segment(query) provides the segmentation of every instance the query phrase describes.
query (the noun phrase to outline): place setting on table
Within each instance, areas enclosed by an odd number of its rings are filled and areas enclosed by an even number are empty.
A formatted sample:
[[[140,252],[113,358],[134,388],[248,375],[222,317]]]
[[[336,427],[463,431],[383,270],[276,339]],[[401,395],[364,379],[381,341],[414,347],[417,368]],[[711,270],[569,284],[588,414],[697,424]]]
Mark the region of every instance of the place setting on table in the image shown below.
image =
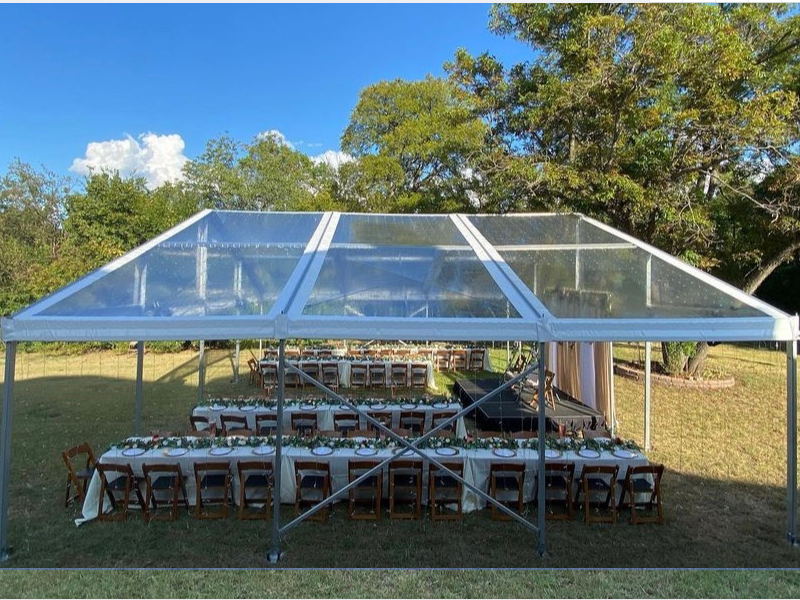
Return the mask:
[[[364,414],[371,412],[386,412],[391,414],[392,427],[400,427],[400,420],[403,412],[424,412],[423,429],[428,430],[432,428],[434,416],[454,415],[462,409],[461,403],[452,397],[424,395],[425,396],[362,397],[348,399],[356,408],[360,428],[368,426]],[[277,413],[277,400],[260,397],[245,398],[247,397],[227,398],[208,398],[192,410],[192,416],[208,418],[215,423],[218,430],[222,431],[224,418],[242,416],[246,418],[246,428],[256,430],[256,420],[259,416]],[[343,412],[354,412],[352,408],[336,400],[325,397],[305,397],[285,400],[283,425],[287,430],[292,429],[292,414],[299,412],[314,412],[317,416],[317,430],[335,430],[335,416]],[[462,437],[466,437],[466,427],[462,417],[455,422],[456,433]]]

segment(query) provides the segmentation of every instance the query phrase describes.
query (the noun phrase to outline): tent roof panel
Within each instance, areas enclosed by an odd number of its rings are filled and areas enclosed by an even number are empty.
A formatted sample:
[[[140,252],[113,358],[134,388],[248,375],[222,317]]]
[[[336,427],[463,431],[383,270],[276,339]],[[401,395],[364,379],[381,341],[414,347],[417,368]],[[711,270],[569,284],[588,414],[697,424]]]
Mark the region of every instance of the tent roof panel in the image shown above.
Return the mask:
[[[406,339],[537,340],[783,340],[797,337],[798,321],[774,308],[662,252],[596,221],[575,214],[482,216],[450,215],[392,215],[321,213],[259,213],[206,210],[137,249],[3,321],[3,340],[133,340],[271,337]]]

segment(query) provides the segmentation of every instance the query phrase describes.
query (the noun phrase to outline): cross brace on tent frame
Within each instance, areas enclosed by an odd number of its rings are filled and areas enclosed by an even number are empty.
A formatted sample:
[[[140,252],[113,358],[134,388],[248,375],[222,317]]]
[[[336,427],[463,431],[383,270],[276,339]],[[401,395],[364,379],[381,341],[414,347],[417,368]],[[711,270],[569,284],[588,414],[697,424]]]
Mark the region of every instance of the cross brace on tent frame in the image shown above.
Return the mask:
[[[276,466],[274,470],[272,548],[268,554],[269,561],[275,563],[281,559],[280,536],[338,499],[393,461],[403,456],[409,456],[407,451],[397,453],[381,461],[354,480],[282,526],[280,522],[281,465],[283,417],[285,385],[284,381],[286,368],[327,395],[358,413],[357,406],[295,366],[285,362],[285,340],[279,340],[276,439]],[[436,459],[422,452],[419,445],[432,437],[439,431],[453,424],[459,419],[538,369],[539,373],[539,398],[544,398],[544,344],[539,342],[539,359],[536,366],[531,366],[454,415],[442,421],[412,443],[390,429],[368,414],[363,415],[368,422],[428,463],[442,470],[502,512],[531,530],[538,533],[537,553],[541,556],[546,556],[545,539],[544,493],[538,494],[538,527],[442,464]],[[538,429],[539,458],[538,481],[539,489],[544,489],[544,470],[545,402],[539,402]]]

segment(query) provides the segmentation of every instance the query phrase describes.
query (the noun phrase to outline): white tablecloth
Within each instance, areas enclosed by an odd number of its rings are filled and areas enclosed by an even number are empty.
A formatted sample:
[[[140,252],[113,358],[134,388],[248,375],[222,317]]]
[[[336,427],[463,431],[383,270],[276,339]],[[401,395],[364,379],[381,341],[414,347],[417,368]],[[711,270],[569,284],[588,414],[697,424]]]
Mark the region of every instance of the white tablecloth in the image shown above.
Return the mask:
[[[131,465],[135,476],[143,476],[142,464],[180,464],[184,475],[188,477],[187,492],[190,504],[195,503],[195,489],[193,463],[198,462],[230,462],[234,490],[234,499],[238,499],[239,484],[236,463],[243,460],[261,460],[274,461],[274,453],[268,456],[253,455],[253,448],[237,448],[228,456],[211,456],[208,449],[193,450],[181,457],[167,457],[163,449],[150,450],[139,456],[124,456],[120,450],[109,450],[98,459],[103,463],[125,463]],[[490,450],[460,450],[456,456],[442,456],[427,448],[424,452],[433,456],[441,462],[460,462],[464,464],[464,479],[488,494],[490,467],[491,463],[523,463],[525,467],[524,498],[526,502],[533,500],[538,469],[538,453],[534,450],[518,450],[515,458],[500,458]],[[333,493],[345,486],[348,480],[348,460],[382,460],[392,455],[392,451],[388,449],[381,450],[373,457],[358,456],[355,449],[336,449],[330,456],[316,456],[307,448],[283,447],[281,466],[281,503],[292,504],[295,499],[295,482],[294,465],[297,460],[313,460],[330,464]],[[624,478],[629,467],[648,464],[647,458],[641,454],[631,459],[622,459],[605,450],[597,460],[584,458],[569,450],[561,457],[550,462],[570,462],[575,464],[576,483],[585,465],[619,465],[619,478]],[[100,484],[99,475],[95,473],[88,487],[83,509],[83,518],[75,520],[77,525],[97,517]],[[462,500],[465,513],[486,507],[486,501],[464,486]],[[428,464],[423,464],[423,501],[427,501]],[[384,474],[384,495],[388,495],[388,466]],[[105,498],[105,511],[110,510],[110,502]],[[402,458],[413,458],[417,455],[410,452]]]
[[[432,428],[432,416],[434,412],[442,412],[454,414],[461,410],[461,403],[450,403],[445,407],[439,409],[429,405],[419,406],[413,409],[405,408],[400,405],[387,405],[382,408],[377,408],[378,405],[368,406],[359,406],[359,413],[374,411],[387,412],[392,412],[392,428],[399,428],[400,413],[412,410],[425,412],[425,422],[424,426],[426,431]],[[315,407],[311,405],[305,408],[298,406],[286,406],[284,411],[283,425],[286,431],[291,429],[291,414],[298,412],[313,412],[317,414],[318,429],[330,431],[334,430],[334,414],[352,412],[343,409],[338,405],[330,405],[324,404]],[[221,431],[221,415],[227,415],[246,416],[248,428],[255,431],[255,416],[265,414],[276,415],[277,411],[271,408],[259,408],[249,411],[243,411],[237,408],[226,408],[222,410],[215,410],[209,406],[200,406],[193,409],[193,415],[213,419]],[[456,436],[462,438],[466,438],[467,434],[463,417],[456,422]],[[360,415],[358,428],[367,429],[367,420]]]

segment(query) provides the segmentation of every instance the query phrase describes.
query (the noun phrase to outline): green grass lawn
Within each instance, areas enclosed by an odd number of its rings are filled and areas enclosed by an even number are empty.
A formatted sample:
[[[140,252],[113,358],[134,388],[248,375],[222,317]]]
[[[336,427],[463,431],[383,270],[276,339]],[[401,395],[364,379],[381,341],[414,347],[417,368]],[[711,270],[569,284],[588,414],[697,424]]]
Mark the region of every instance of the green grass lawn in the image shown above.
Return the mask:
[[[786,544],[786,464],[785,353],[723,344],[711,349],[710,368],[736,377],[737,386],[728,390],[696,392],[654,385],[650,460],[667,465],[663,486],[666,525],[630,526],[624,516],[616,525],[585,525],[582,521],[548,523],[548,558],[537,558],[535,536],[515,524],[490,521],[488,510],[466,515],[462,523],[400,522],[348,522],[343,505],[337,505],[328,524],[305,522],[285,536],[282,567],[449,568],[484,567],[545,568],[706,568],[800,567],[800,551]],[[176,522],[89,523],[77,529],[72,522],[79,510],[62,506],[65,477],[60,451],[86,440],[101,454],[110,443],[131,434],[136,354],[106,351],[77,356],[18,352],[14,416],[10,519],[10,541],[15,553],[5,567],[230,567],[265,568],[270,525],[233,519],[222,522],[198,521],[185,514]],[[646,573],[602,572],[587,578],[587,573],[426,573],[396,572],[255,573],[247,575],[132,572],[107,574],[5,572],[0,579],[0,595],[79,595],[82,578],[90,577],[94,587],[86,595],[177,595],[207,596],[218,595],[339,596],[565,596],[737,596],[796,597],[800,591],[795,574],[754,572]],[[146,354],[144,429],[187,429],[189,413],[197,400],[197,353]],[[643,442],[643,383],[615,377],[619,434]],[[210,350],[206,392],[224,396],[250,394],[245,366],[250,350],[242,351],[242,381],[232,384],[232,351]],[[631,359],[642,352],[635,346],[617,345],[614,355]],[[505,349],[493,353],[495,365],[505,365]],[[447,385],[449,377],[436,376],[440,389]]]

